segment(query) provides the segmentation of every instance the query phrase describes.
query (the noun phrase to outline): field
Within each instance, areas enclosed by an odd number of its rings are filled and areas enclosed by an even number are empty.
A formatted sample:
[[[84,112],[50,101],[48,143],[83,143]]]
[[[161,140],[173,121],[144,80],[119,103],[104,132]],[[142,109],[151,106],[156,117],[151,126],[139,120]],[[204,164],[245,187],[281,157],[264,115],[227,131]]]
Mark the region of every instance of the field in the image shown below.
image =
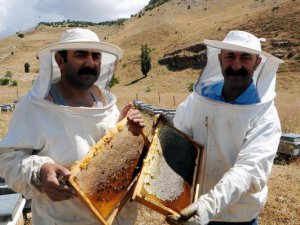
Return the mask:
[[[229,30],[238,29],[246,30],[267,39],[263,44],[263,49],[272,54],[281,54],[285,63],[280,66],[277,76],[276,90],[277,94],[275,101],[284,133],[300,133],[300,118],[299,114],[300,102],[300,91],[299,87],[300,79],[300,0],[209,0],[205,1],[183,0],[171,0],[166,3],[150,11],[146,11],[142,17],[135,16],[125,22],[124,26],[110,26],[90,27],[108,42],[121,47],[124,51],[124,56],[120,62],[115,74],[120,83],[113,87],[112,91],[118,98],[117,104],[120,109],[129,102],[138,98],[150,104],[167,108],[174,108],[188,96],[188,86],[197,80],[200,71],[190,68],[184,70],[170,71],[165,66],[159,65],[158,60],[163,58],[165,54],[186,48],[202,42],[204,38],[221,40]],[[0,86],[0,104],[10,103],[27,93],[39,70],[36,55],[37,50],[47,44],[56,42],[67,27],[50,27],[40,26],[24,33],[26,37],[22,38],[13,35],[0,41],[0,78],[4,76],[7,71],[11,71],[13,78],[18,81],[18,86]],[[273,167],[272,173],[268,183],[269,189],[269,197],[266,205],[259,217],[261,225],[300,225],[300,159],[280,159]],[[136,225],[151,225],[166,224],[162,216],[140,205]],[[140,71],[139,60],[140,48],[141,44],[148,44],[151,48],[152,68],[147,77],[143,77]],[[1,112],[0,117],[0,139],[6,134],[12,113]],[[30,73],[24,73],[24,62],[30,62]]]

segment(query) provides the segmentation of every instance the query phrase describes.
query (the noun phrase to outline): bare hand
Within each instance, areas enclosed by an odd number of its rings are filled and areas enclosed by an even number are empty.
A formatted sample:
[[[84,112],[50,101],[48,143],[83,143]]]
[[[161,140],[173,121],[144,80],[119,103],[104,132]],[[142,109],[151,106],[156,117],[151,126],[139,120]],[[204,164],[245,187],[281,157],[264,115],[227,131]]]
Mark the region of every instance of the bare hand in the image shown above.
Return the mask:
[[[46,163],[40,168],[40,173],[43,191],[47,194],[50,199],[54,201],[61,201],[69,199],[75,196],[75,190],[61,181],[70,176],[71,172],[66,168],[58,164]]]
[[[139,125],[141,127],[145,127],[145,123],[143,118],[139,110],[133,109],[132,108],[132,104],[130,103],[122,109],[120,114],[119,121],[126,117],[127,116],[128,121],[130,121],[137,125]]]

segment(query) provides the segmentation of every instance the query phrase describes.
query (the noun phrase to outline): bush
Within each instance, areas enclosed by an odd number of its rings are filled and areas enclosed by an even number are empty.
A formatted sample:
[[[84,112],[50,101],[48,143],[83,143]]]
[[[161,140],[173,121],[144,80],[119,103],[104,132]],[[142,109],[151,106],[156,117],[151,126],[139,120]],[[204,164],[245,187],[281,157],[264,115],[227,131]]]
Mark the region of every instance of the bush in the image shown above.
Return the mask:
[[[11,85],[14,86],[18,86],[18,84],[17,80],[13,80]]]
[[[194,83],[190,83],[188,87],[189,92],[193,92],[193,89]]]
[[[0,81],[1,85],[8,85],[10,80],[11,79],[4,77],[6,78],[0,78]]]
[[[114,86],[114,85],[119,83],[119,81],[115,76],[114,74],[108,85],[110,88]]]
[[[11,71],[7,71],[5,75],[5,77],[11,79],[12,77],[12,72]]]
[[[24,65],[24,69],[26,73],[29,73],[30,71],[30,65],[27,61]]]
[[[145,90],[145,92],[150,92],[151,90],[151,88],[147,86]]]

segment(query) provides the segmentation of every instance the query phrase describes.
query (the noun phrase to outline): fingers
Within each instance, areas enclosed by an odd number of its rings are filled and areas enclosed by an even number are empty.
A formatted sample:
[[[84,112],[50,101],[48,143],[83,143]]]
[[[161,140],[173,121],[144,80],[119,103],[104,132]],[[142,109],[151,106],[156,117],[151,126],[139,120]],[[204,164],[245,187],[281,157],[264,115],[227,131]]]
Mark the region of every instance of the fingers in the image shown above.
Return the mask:
[[[58,164],[53,164],[47,163],[42,166],[40,171],[43,190],[48,196],[48,197],[54,201],[60,201],[64,200],[69,199],[75,196],[75,191],[70,187],[63,182],[62,181],[68,177],[71,173],[68,169]]]
[[[180,217],[181,216],[169,215],[166,217],[166,222],[171,225],[178,225],[183,224],[183,223],[179,221]]]
[[[146,126],[145,125],[144,119],[143,118],[141,114],[138,110],[132,109],[128,112],[127,117],[128,121],[130,121],[142,127]]]

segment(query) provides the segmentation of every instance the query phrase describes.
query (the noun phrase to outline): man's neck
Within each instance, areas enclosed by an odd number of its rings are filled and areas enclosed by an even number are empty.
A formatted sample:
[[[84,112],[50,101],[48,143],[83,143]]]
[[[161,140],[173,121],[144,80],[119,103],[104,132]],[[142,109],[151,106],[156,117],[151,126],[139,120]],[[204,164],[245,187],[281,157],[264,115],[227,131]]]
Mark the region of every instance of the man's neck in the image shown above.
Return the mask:
[[[222,95],[224,98],[226,102],[231,102],[233,101],[245,91],[252,83],[252,81],[248,86],[242,87],[238,89],[236,88],[233,89],[233,88],[226,86],[225,82],[223,88],[222,92]]]
[[[95,103],[94,99],[93,98],[89,89],[80,89],[73,87],[69,85],[67,85],[62,81],[60,81],[56,84],[58,88],[60,93],[66,101],[67,105],[77,107],[83,106],[84,107],[93,107]]]

